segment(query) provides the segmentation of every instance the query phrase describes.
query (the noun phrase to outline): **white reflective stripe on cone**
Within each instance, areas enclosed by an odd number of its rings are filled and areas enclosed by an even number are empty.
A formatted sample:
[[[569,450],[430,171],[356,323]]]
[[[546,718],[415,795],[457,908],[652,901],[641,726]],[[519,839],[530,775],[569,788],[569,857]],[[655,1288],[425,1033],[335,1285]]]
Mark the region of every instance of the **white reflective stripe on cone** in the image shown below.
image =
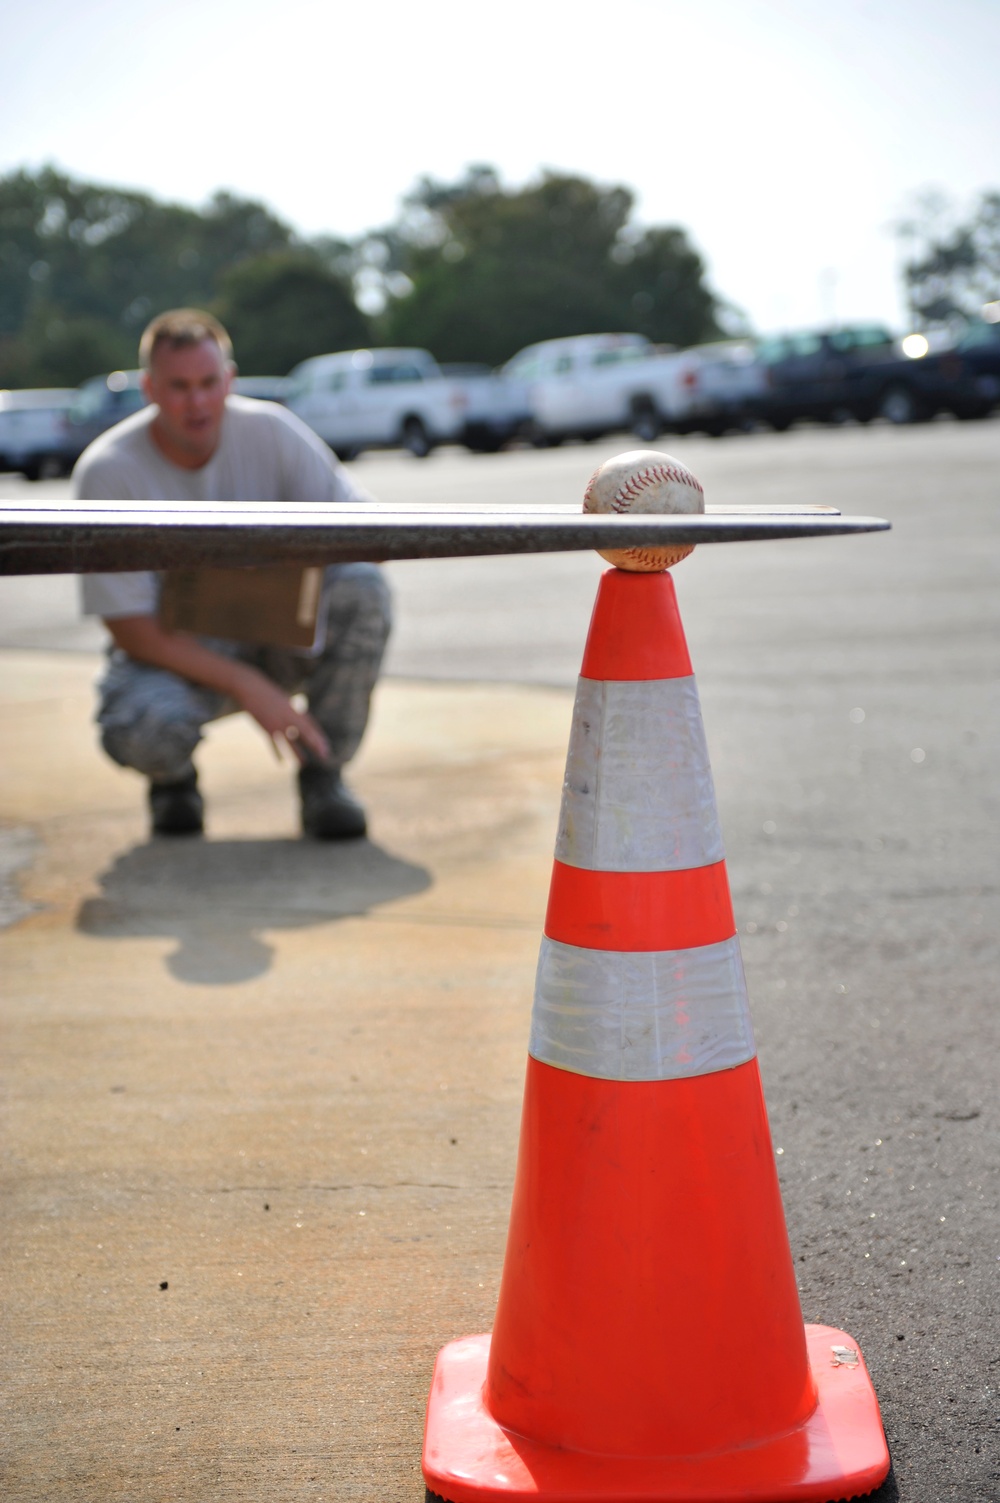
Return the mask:
[[[724,854],[696,685],[693,677],[632,682],[580,679],[575,702],[555,855],[563,863],[585,869],[612,871],[662,871],[704,866],[722,860]]]
[[[735,936],[720,943],[670,951],[620,952],[580,948],[543,938],[539,958],[528,1053],[541,1062],[592,1077],[614,1080],[646,1081],[686,1078],[732,1068],[753,1058],[756,1053],[739,943]]]

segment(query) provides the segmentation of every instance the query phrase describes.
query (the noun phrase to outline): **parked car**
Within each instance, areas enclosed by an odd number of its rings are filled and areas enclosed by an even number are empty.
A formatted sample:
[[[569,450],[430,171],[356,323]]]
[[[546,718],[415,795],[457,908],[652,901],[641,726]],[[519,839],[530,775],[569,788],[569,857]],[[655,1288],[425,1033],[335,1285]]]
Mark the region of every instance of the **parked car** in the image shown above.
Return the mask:
[[[524,382],[493,369],[485,363],[446,363],[439,367],[446,380],[456,383],[464,393],[466,401],[459,441],[472,452],[495,453],[522,433],[531,416],[527,387]]]
[[[237,375],[233,380],[232,391],[236,394],[259,400],[267,400],[284,404],[287,392],[287,378],[270,376],[249,376]]]
[[[758,341],[756,353],[766,372],[766,386],[753,403],[754,414],[781,431],[801,417],[834,422],[850,416],[864,423],[880,416],[893,423],[914,422],[947,411],[961,418],[985,417],[1000,398],[1000,337],[994,324],[975,324],[958,338],[936,339],[914,334],[900,340],[881,325],[864,325],[787,335]]]
[[[882,325],[860,324],[827,331],[806,331],[769,337],[756,342],[756,355],[765,372],[765,384],[753,404],[754,414],[782,432],[798,419],[835,420],[852,415],[867,418],[875,414],[868,410],[868,391],[877,389],[879,377],[870,375],[900,353],[894,335]]]
[[[864,405],[859,404],[859,411],[870,415],[875,412],[893,423],[907,423],[930,418],[944,411],[964,420],[986,417],[1000,402],[1000,325],[984,322],[971,325],[957,336],[951,335],[937,340],[913,334],[902,341],[900,356],[880,369],[877,390],[867,393]]]
[[[348,351],[314,357],[301,363],[289,374],[286,405],[318,433],[341,458],[349,458],[368,448],[401,446],[418,457],[426,457],[440,443],[459,440],[465,420],[468,399],[459,383],[445,379],[432,355],[421,349],[395,348]]]
[[[64,435],[64,452],[70,470],[86,447],[103,432],[146,405],[140,382],[141,372],[137,370],[122,370],[95,376],[80,386],[67,413]]]
[[[32,481],[65,473],[67,469],[64,436],[65,414],[76,394],[72,388],[0,390],[0,471],[19,471]]]
[[[765,390],[766,381],[765,368],[757,358],[752,341],[741,338],[695,346],[683,352],[689,359],[684,378],[690,395],[689,414],[674,425],[679,432],[702,432],[717,437],[734,430],[744,430],[753,425],[756,404]]]
[[[693,415],[698,402],[691,375],[695,363],[686,352],[663,352],[639,334],[609,333],[547,340],[521,350],[503,367],[504,375],[526,384],[531,414],[527,434],[539,446],[561,443],[566,438],[593,439],[606,433],[629,429],[643,441],[652,441],[665,427],[678,428]]]

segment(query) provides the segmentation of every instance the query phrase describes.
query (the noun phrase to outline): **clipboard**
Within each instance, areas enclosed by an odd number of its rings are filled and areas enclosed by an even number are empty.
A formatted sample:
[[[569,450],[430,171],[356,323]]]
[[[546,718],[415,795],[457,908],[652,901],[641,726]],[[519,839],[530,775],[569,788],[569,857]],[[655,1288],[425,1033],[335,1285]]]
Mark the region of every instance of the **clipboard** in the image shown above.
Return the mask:
[[[321,645],[320,610],[324,570],[320,567],[269,565],[260,567],[182,569],[167,571],[163,577],[158,614],[160,624],[166,629],[265,646],[287,647],[316,653]]]

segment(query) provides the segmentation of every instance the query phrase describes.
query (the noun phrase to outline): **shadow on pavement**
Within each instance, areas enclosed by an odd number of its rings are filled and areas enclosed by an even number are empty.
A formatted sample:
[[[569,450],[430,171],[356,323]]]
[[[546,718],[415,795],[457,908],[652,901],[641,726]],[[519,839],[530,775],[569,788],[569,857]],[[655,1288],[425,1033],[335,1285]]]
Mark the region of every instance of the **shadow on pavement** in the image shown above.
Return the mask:
[[[302,928],[368,912],[376,906],[427,890],[432,880],[427,869],[397,858],[366,840],[327,845],[299,840],[223,840],[153,840],[126,851],[98,878],[102,893],[81,903],[76,922],[80,932],[101,937],[172,937],[178,946],[165,962],[178,981],[194,984],[231,984],[252,979],[268,970],[274,953],[260,931]]]

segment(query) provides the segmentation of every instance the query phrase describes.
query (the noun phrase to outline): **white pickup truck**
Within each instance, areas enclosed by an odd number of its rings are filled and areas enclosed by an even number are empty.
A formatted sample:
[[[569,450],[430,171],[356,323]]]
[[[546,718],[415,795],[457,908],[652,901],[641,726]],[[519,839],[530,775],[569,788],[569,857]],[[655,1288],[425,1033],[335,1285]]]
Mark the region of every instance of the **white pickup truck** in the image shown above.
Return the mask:
[[[526,395],[521,384],[465,367],[454,368],[454,374],[444,372],[427,350],[392,348],[348,351],[311,358],[297,366],[287,378],[284,403],[323,438],[340,458],[350,458],[365,449],[402,446],[418,457],[425,457],[440,443],[457,442],[477,451],[495,450],[519,431],[527,415]]]
[[[504,375],[527,385],[531,413],[529,434],[538,445],[556,444],[567,438],[593,438],[609,432],[630,430],[643,441],[651,441],[665,428],[681,428],[697,414],[696,362],[689,352],[662,353],[640,334],[597,334],[554,339],[530,346],[516,354],[504,367]]]

